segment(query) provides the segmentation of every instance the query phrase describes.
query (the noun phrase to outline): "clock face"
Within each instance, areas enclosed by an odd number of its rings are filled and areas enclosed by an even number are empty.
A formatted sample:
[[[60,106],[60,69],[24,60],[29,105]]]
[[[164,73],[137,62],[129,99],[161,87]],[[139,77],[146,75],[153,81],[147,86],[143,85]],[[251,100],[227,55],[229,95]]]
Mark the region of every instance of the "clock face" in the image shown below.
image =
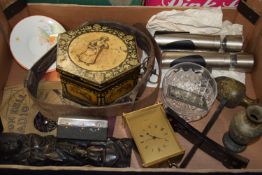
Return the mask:
[[[163,109],[161,104],[157,104],[137,111],[126,114],[124,116],[127,122],[128,126],[136,144],[142,159],[144,168],[168,159],[175,156],[183,153],[183,151],[177,142],[172,128],[166,117]]]
[[[150,152],[156,154],[160,153],[165,152],[169,145],[169,141],[168,136],[169,138],[169,133],[165,127],[158,124],[148,124],[147,126],[142,129],[139,133],[138,139],[138,143],[139,141],[143,150],[144,148],[144,151],[150,153]],[[154,144],[157,143],[157,145]]]

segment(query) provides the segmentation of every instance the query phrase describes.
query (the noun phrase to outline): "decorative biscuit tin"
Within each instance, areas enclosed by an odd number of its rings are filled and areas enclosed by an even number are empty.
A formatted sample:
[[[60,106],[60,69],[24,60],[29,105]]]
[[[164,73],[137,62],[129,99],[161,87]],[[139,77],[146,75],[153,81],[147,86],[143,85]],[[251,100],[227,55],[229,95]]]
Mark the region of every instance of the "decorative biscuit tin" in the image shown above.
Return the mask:
[[[63,96],[83,105],[87,105],[91,104],[96,105],[105,105],[113,102],[120,97],[131,91],[136,84],[140,70],[140,64],[137,51],[136,40],[134,36],[128,33],[104,24],[88,24],[90,25],[85,25],[75,30],[60,34],[58,38],[57,61],[57,69],[60,74],[63,90]]]

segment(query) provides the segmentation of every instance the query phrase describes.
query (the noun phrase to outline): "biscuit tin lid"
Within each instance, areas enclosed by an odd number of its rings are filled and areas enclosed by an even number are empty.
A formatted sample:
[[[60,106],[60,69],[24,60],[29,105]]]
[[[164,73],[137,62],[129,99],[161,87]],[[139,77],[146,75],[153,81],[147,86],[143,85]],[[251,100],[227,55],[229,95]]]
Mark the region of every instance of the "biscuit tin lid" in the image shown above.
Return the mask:
[[[66,33],[60,34],[58,38],[57,61],[57,67],[58,71],[71,75],[78,77],[83,80],[97,84],[102,84],[109,81],[130,70],[135,68],[140,65],[138,57],[136,42],[135,37],[132,35],[106,25],[96,24],[90,25],[85,25],[75,30],[70,31]]]

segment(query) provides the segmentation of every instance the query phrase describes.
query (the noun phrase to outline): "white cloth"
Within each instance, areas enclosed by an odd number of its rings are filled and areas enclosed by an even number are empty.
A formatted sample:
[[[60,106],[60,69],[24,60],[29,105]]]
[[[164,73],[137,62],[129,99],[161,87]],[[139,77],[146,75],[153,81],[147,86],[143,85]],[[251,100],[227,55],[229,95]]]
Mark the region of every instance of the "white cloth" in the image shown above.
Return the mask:
[[[190,9],[183,11],[175,10],[167,11],[163,11],[155,15],[150,18],[147,24],[147,28],[152,34],[156,31],[161,31],[165,30],[170,31],[183,31],[192,33],[197,34],[215,34],[219,32],[221,30],[223,14],[221,10],[221,8],[210,8],[208,9],[201,9],[203,10],[195,9]]]
[[[220,35],[224,36],[225,35],[242,35],[243,31],[243,26],[239,24],[233,24],[229,21],[223,21],[223,14],[221,8],[208,8],[204,9],[190,9],[182,11],[176,10],[167,11],[163,11],[151,17],[148,22],[146,27],[153,36],[156,31],[178,31],[189,32],[193,34],[203,34]],[[223,76],[227,76],[236,79],[241,82],[245,84],[245,73],[237,72],[236,71],[218,70],[212,69],[212,74],[214,77]],[[155,83],[157,76],[153,75],[150,80]],[[162,69],[162,80],[167,70],[168,69]],[[148,82],[147,86],[151,87],[155,87],[157,85]],[[155,67],[156,69],[158,65],[156,63]]]

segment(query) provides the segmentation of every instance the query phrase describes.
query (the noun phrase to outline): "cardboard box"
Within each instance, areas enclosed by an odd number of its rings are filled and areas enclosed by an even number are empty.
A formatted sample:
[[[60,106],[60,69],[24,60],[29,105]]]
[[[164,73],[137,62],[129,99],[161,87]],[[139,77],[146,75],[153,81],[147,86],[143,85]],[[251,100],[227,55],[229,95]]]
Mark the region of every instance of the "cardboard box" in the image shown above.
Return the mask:
[[[88,20],[92,21],[104,19],[116,21],[131,25],[138,22],[145,24],[152,15],[164,10],[170,10],[173,8],[153,7],[103,7],[71,5],[37,4],[29,4],[27,7],[11,18],[7,20],[2,12],[0,12],[0,68],[1,72],[0,77],[0,83],[1,95],[5,86],[15,85],[22,83],[27,75],[27,71],[19,66],[14,60],[10,52],[8,43],[11,30],[20,20],[30,15],[43,15],[48,16],[57,20],[67,29],[71,29],[76,27]],[[13,173],[19,170],[24,174],[28,174],[31,171],[45,173],[61,173],[66,174],[65,171],[73,173],[92,173],[109,174],[113,172],[117,174],[124,174],[124,172],[134,173],[141,174],[139,173],[149,174],[153,172],[158,173],[175,173],[203,173],[218,172],[233,173],[262,172],[262,158],[261,154],[262,138],[257,142],[248,146],[247,150],[241,154],[250,159],[247,169],[241,170],[228,170],[219,162],[199,150],[195,155],[186,169],[166,168],[142,168],[140,158],[135,150],[132,158],[131,167],[126,169],[119,169],[91,167],[58,167],[54,166],[46,167],[19,166],[15,165],[0,165],[1,173],[6,174]],[[258,20],[255,25],[251,23],[235,9],[227,8],[223,10],[224,18],[235,23],[239,23],[244,25],[245,49],[246,51],[254,54],[256,59],[256,65],[254,70],[251,74],[246,74],[246,79],[247,95],[252,98],[262,99],[262,80],[260,76],[262,75],[262,38],[261,34],[262,24],[262,20]],[[235,113],[243,110],[242,106],[232,109],[225,108],[220,117],[209,133],[209,137],[222,145],[222,137],[224,132],[228,130],[229,122]],[[127,137],[124,130],[121,117],[117,117],[114,134],[115,137]],[[206,118],[191,124],[201,131],[204,127],[217,106],[217,101]],[[177,134],[178,141],[187,152],[193,146],[181,136]],[[256,10],[258,14],[262,11],[262,5],[258,0],[250,2],[249,7]],[[1,4],[3,8],[6,5]]]

